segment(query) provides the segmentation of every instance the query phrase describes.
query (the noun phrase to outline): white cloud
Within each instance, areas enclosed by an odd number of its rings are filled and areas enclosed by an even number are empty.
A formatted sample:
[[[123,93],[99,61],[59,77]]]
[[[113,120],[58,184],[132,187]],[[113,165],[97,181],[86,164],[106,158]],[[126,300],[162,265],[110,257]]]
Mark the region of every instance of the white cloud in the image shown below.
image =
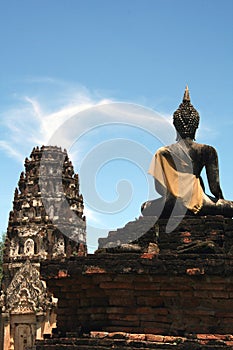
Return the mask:
[[[112,100],[101,97],[99,93],[92,93],[85,87],[71,84],[47,77],[37,78],[31,77],[27,79],[26,93],[21,96],[15,94],[14,106],[10,108],[5,108],[2,113],[1,124],[4,131],[0,136],[1,141],[0,146],[1,150],[21,162],[31,151],[31,149],[37,145],[50,144],[53,140],[53,135],[59,135],[55,141],[59,141],[58,145],[70,149],[65,145],[69,144],[70,135],[73,136],[71,129],[63,133],[63,125],[66,126],[66,122],[73,116],[94,106],[109,105],[105,107],[97,109],[86,114],[87,118],[83,115],[75,120],[74,126],[79,134],[99,124],[102,125],[106,123],[125,123],[129,122],[136,127],[141,127],[151,131],[155,136],[158,131],[158,124],[160,129],[159,136],[161,136],[161,129],[166,131],[170,119],[158,117],[155,121],[155,112],[149,109],[145,111],[142,106],[138,106],[138,112],[136,105],[125,104],[126,108],[120,104],[115,103],[111,105]],[[163,137],[166,139],[167,132],[162,131]],[[31,95],[27,92],[31,90]],[[147,115],[142,115],[144,111]],[[119,109],[119,119],[118,116],[118,107]]]
[[[91,209],[86,205],[85,206],[84,211],[84,215],[87,217],[88,221],[88,225],[94,225],[98,224],[98,227],[107,228],[108,228],[103,225],[103,219],[99,214],[99,218],[97,213]]]
[[[56,107],[52,107],[52,111],[50,104],[52,97],[48,96],[46,98],[42,97],[36,97],[28,95],[19,97],[13,101],[15,106],[5,109],[2,113],[1,123],[2,129],[0,144],[0,149],[9,156],[12,157],[21,162],[29,153],[34,146],[39,145],[48,144],[49,140],[55,131],[57,129],[68,119],[73,115],[79,112],[99,104],[106,103],[105,99],[98,99],[84,88],[79,86],[76,90],[73,86],[71,90],[71,88],[60,82],[60,86],[63,90],[63,99],[59,100]],[[55,85],[56,81],[47,79],[40,81],[40,83],[48,84],[53,83]],[[54,96],[54,101],[60,97]],[[58,94],[62,94],[60,90]]]
[[[19,160],[22,160],[23,155],[15,149],[13,147],[12,148],[8,142],[0,140],[0,149],[1,149],[6,152],[9,156],[15,158]]]

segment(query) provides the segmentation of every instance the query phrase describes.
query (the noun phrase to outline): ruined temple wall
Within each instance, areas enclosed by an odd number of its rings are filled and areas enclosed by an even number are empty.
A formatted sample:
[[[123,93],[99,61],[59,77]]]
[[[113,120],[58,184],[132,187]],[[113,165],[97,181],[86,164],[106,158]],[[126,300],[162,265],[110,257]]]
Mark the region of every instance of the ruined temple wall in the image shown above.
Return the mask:
[[[220,333],[224,334],[232,332],[233,324],[233,278],[228,278],[226,282],[221,278],[214,277],[210,278],[202,277],[175,277],[167,278],[163,276],[154,276],[150,278],[146,275],[134,276],[101,275],[94,278],[81,278],[79,282],[70,281],[63,289],[69,302],[61,300],[58,307],[58,327],[62,330],[77,330],[77,326],[81,326],[87,330],[96,329],[110,332],[117,331],[136,333],[170,334],[199,333]],[[72,290],[75,285],[76,291]]]
[[[142,255],[118,254],[102,258],[90,256],[84,260],[77,259],[64,265],[50,266],[50,271],[56,272],[52,278],[48,280],[48,286],[59,299],[57,321],[58,333],[98,330],[112,332],[120,331],[134,333],[149,333],[167,335],[183,335],[189,333],[213,333],[226,334],[233,333],[233,260],[223,256],[215,257],[211,256],[200,259],[193,256],[179,258],[173,256],[161,258]]]

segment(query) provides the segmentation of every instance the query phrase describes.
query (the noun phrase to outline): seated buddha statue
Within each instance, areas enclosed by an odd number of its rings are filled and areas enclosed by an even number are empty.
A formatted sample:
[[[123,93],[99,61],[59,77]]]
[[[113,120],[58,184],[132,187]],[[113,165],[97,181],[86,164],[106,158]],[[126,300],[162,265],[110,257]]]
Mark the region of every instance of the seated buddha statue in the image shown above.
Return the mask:
[[[154,200],[145,202],[142,206],[142,212],[143,216],[157,216],[163,218],[179,215],[190,215],[194,216],[207,215],[221,215],[227,217],[233,217],[233,202],[224,199],[220,185],[219,176],[218,156],[214,147],[208,145],[195,142],[195,134],[199,124],[199,114],[190,102],[190,97],[188,87],[186,87],[183,100],[178,109],[173,113],[173,124],[177,133],[177,142],[171,145],[159,148],[153,157],[150,165],[149,172],[154,178],[155,189],[162,197]],[[203,181],[200,174],[205,167],[209,188],[213,196],[210,196],[205,193],[205,189]]]

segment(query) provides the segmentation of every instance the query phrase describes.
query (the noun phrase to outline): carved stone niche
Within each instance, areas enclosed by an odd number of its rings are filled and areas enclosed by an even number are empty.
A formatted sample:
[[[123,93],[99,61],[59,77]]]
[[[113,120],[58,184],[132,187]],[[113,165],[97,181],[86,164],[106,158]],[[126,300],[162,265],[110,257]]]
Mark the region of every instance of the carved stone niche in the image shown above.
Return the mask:
[[[50,301],[44,283],[40,279],[38,270],[27,260],[24,265],[17,271],[8,288],[6,292],[6,306],[5,304],[6,311],[12,314],[19,314],[40,312],[44,312],[49,307]]]
[[[24,246],[24,254],[28,256],[33,256],[35,254],[34,245],[34,241],[30,238],[29,238],[25,241]]]
[[[58,237],[55,237],[55,243],[53,247],[53,257],[64,256],[65,252],[65,246],[64,237],[62,236]]]
[[[3,321],[3,328],[0,330],[3,332],[3,336],[0,340],[1,349],[8,350],[24,350],[27,348],[33,347],[36,339],[42,339],[45,332],[50,334],[56,323],[56,318],[54,310],[56,306],[56,301],[47,292],[45,282],[40,280],[40,276],[37,267],[31,264],[28,259],[19,269],[15,274],[7,289],[0,293],[1,321]],[[3,344],[1,342],[3,338]]]
[[[11,241],[10,246],[10,257],[17,257],[19,253],[19,243],[14,237]]]

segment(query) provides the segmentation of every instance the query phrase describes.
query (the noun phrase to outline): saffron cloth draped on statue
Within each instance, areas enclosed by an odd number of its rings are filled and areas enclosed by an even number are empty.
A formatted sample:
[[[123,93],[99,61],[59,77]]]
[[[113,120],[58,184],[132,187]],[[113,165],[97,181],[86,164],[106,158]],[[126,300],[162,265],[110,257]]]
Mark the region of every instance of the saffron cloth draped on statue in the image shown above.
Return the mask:
[[[202,207],[204,193],[200,183],[200,179],[193,174],[192,161],[182,144],[178,143],[168,146],[160,148],[153,157],[148,172],[152,175],[162,188],[164,194],[168,192],[173,196],[181,200],[186,208],[190,210],[195,214],[199,212]]]

